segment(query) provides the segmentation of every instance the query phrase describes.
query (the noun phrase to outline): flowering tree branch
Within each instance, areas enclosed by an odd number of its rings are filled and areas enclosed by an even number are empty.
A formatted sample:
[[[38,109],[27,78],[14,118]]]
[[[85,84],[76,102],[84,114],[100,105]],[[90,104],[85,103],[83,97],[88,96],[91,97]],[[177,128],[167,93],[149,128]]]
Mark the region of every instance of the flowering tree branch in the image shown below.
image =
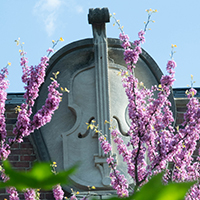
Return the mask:
[[[114,17],[116,23],[119,27],[121,31],[119,38],[122,42],[122,46],[124,49],[124,59],[127,66],[127,71],[121,72],[123,85],[129,102],[128,106],[129,116],[131,123],[128,133],[130,140],[129,144],[125,144],[117,130],[112,131],[113,140],[117,145],[117,150],[127,164],[129,175],[133,178],[135,185],[135,191],[148,181],[154,175],[163,171],[165,171],[163,179],[166,183],[170,181],[178,182],[198,180],[200,176],[199,171],[199,157],[194,161],[192,156],[197,146],[197,141],[199,140],[200,128],[200,105],[198,101],[194,96],[196,94],[196,90],[192,88],[186,92],[189,102],[187,105],[187,110],[184,116],[184,121],[181,128],[175,129],[172,124],[174,121],[172,111],[170,110],[171,102],[168,100],[174,80],[176,63],[173,59],[175,45],[172,45],[172,49],[170,59],[167,63],[167,68],[168,75],[162,75],[159,86],[152,86],[152,88],[148,89],[134,77],[134,69],[137,62],[142,51],[140,45],[145,42],[145,32],[150,29],[146,29],[150,22],[155,22],[151,20],[151,14],[157,12],[157,10],[147,9],[148,18],[144,28],[138,34],[139,40],[135,40],[132,45],[129,41],[129,37],[125,35],[119,21]],[[111,185],[116,189],[119,196],[128,196],[128,185],[121,194],[122,180],[117,182],[118,186],[112,184],[112,179],[113,180],[120,176],[117,173],[113,172],[111,174]],[[199,183],[190,190],[190,192],[186,197],[186,199],[199,199]],[[105,153],[108,149],[111,153],[111,146],[101,139],[102,147]],[[110,157],[108,163],[114,171],[112,160]],[[123,178],[126,183],[125,176]],[[157,92],[157,97],[156,97],[155,92]]]
[[[30,119],[35,101],[39,94],[39,89],[41,85],[44,81],[46,67],[48,66],[49,57],[52,52],[54,47],[55,47],[59,41],[64,41],[61,37],[57,42],[53,41],[53,48],[49,49],[47,50],[48,56],[43,56],[39,65],[28,67],[28,59],[25,57],[26,53],[23,48],[23,43],[20,42],[20,39],[16,40],[17,45],[21,45],[21,49],[19,50],[21,58],[20,64],[22,67],[23,74],[22,77],[22,81],[25,85],[25,92],[24,97],[26,102],[17,107],[18,115],[16,124],[13,130],[14,138],[9,138],[7,144],[6,139],[7,133],[5,127],[6,127],[4,114],[5,110],[5,102],[7,94],[6,90],[8,86],[8,82],[5,78],[8,73],[7,67],[3,68],[0,75],[0,99],[1,103],[0,124],[1,141],[0,146],[0,156],[1,160],[6,160],[11,152],[11,146],[15,143],[19,143],[23,142],[23,138],[29,135],[37,129],[51,121],[51,118],[54,112],[58,107],[61,100],[62,95],[57,89],[59,88],[59,84],[54,78],[48,88],[48,96],[44,105],[33,117],[33,120]],[[37,195],[37,191],[33,189],[27,189],[24,194],[25,199],[35,199]],[[10,195],[10,199],[18,200],[19,198],[16,189],[12,187],[7,189],[7,191]],[[56,185],[53,190],[56,195],[60,189],[60,185]],[[3,168],[1,170],[2,174],[1,175],[5,182],[9,178],[5,176]]]

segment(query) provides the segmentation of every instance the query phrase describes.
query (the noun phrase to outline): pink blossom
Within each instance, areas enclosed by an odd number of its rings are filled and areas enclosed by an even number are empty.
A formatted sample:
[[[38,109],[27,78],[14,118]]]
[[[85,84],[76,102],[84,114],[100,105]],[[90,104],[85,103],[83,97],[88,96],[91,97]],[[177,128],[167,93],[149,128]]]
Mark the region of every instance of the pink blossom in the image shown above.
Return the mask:
[[[53,187],[53,191],[54,197],[56,200],[62,200],[64,197],[64,193],[61,186],[59,185],[57,185]]]
[[[51,52],[51,53],[55,51],[51,48],[50,47],[47,51],[47,52]]]
[[[24,194],[25,200],[35,200],[36,196],[36,193],[34,189],[26,189],[26,193],[25,191]]]
[[[33,120],[30,119],[35,100],[38,96],[39,88],[44,81],[45,74],[45,70],[48,65],[49,58],[46,56],[42,57],[39,65],[29,67],[27,58],[25,56],[26,52],[20,53],[21,57],[20,65],[21,63],[23,73],[22,77],[22,81],[26,84],[24,98],[26,99],[26,103],[21,104],[15,127],[13,130],[14,138],[9,138],[6,140],[7,133],[6,130],[5,118],[4,114],[5,110],[5,103],[7,96],[6,90],[8,86],[8,81],[4,79],[8,73],[7,68],[2,68],[0,75],[0,137],[1,141],[0,146],[0,156],[1,160],[7,159],[10,153],[10,148],[14,142],[20,143],[24,140],[22,139],[27,136],[36,129],[39,128],[49,122],[54,112],[58,107],[61,99],[60,98],[62,94],[57,91],[58,85],[57,81],[53,81],[50,85],[48,89],[49,94],[44,106],[33,116]],[[19,198],[17,192],[15,188],[12,187],[7,189],[7,191],[10,195],[10,200],[18,200]],[[27,189],[24,195],[26,200],[30,200],[36,198],[35,190],[31,189]],[[4,168],[1,171],[1,176],[5,181],[9,179],[4,173]],[[57,187],[57,191],[59,191],[59,187]],[[60,190],[60,196],[62,193]],[[52,50],[49,49],[48,52]]]
[[[102,135],[100,138],[99,136],[99,141],[101,142],[101,146],[105,154],[108,154],[111,150],[112,148],[109,142],[107,141],[106,140]]]
[[[76,196],[74,195],[73,194],[70,198],[70,200],[77,200]]]
[[[15,188],[14,187],[10,187],[6,189],[7,193],[11,194],[9,196],[9,198],[11,200],[19,200],[18,194]]]

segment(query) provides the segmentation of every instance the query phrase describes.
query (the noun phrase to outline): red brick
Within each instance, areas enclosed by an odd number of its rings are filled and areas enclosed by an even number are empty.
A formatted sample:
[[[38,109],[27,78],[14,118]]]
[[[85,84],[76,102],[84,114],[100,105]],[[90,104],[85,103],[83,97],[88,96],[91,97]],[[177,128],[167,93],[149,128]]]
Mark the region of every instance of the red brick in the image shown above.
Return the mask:
[[[8,130],[7,128],[7,135],[9,136],[13,136],[13,132],[11,131],[14,129]]]
[[[11,149],[14,149],[19,148],[19,143],[14,143],[11,147]]]
[[[184,113],[177,112],[177,118],[185,119],[184,118]]]
[[[32,161],[36,160],[36,157],[34,156],[26,156],[22,155],[21,157],[20,155],[20,161]]]
[[[19,161],[19,156],[15,155],[17,156],[9,155],[8,159],[10,160],[8,161]]]
[[[11,154],[17,154],[28,155],[33,154],[33,149],[15,149],[17,150],[13,150],[12,149]]]
[[[6,193],[6,189],[2,188],[4,189],[0,189],[0,194]]]
[[[6,115],[7,120],[8,118],[11,119],[16,119],[18,115],[18,113],[11,112],[7,112]]]
[[[20,148],[33,148],[33,146],[29,143],[21,143],[20,146]]]
[[[11,164],[13,167],[17,167],[22,168],[23,167],[24,168],[28,168],[30,166],[29,163],[30,162],[25,162],[19,161],[21,162],[11,162]]]
[[[22,140],[24,140],[24,142],[26,142],[30,143],[30,141],[28,137],[26,137]]]
[[[6,112],[10,111],[15,112],[15,108],[18,106],[15,104],[7,104],[6,107]]]
[[[183,123],[183,119],[178,118],[176,121],[176,124],[179,125]]]
[[[17,119],[6,119],[6,124],[10,124],[14,125],[16,123]]]
[[[184,120],[184,113],[177,112],[177,115],[176,124],[182,124]]]
[[[53,193],[49,194],[51,193],[44,195],[47,197],[45,198],[49,200],[52,199],[53,200],[54,198]]]
[[[187,108],[185,107],[178,107],[177,105],[177,112],[186,112]]]
[[[6,124],[6,130],[13,130],[13,125],[9,124]]]

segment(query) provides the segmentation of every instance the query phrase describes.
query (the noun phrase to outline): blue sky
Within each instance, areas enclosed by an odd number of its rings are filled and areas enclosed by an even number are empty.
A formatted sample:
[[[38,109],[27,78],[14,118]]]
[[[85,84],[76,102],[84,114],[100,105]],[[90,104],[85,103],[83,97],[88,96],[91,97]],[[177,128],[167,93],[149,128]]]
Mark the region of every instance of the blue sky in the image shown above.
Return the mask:
[[[1,43],[0,53],[1,57],[0,62],[1,67],[4,67],[9,60],[12,64],[9,68],[9,74],[8,78],[10,82],[10,86],[8,92],[23,92],[23,85],[21,82],[21,68],[19,64],[19,48],[14,42],[19,36],[24,43],[24,48],[27,53],[29,61],[29,65],[35,65],[39,63],[40,57],[46,54],[46,50],[52,45],[51,41],[63,37],[64,41],[57,46],[57,49],[74,41],[92,37],[92,30],[87,20],[87,16],[89,8],[104,7],[108,7],[111,14],[115,12],[116,16],[124,27],[124,30],[129,36],[132,41],[137,39],[137,34],[139,30],[143,29],[145,21],[147,17],[145,10],[149,8],[157,9],[158,13],[154,14],[152,18],[156,21],[150,25],[151,30],[146,33],[146,43],[142,46],[152,57],[157,63],[164,74],[166,63],[169,58],[172,43],[177,45],[177,53],[173,56],[177,63],[175,88],[180,87],[186,87],[190,82],[190,74],[194,75],[195,87],[200,87],[200,65],[199,61],[200,53],[200,18],[199,14],[200,0],[170,0],[166,1],[156,0],[142,0],[138,1],[134,0],[115,1],[107,0],[36,0],[29,1],[25,0],[5,0],[1,1],[0,24],[1,30],[0,34],[1,38]],[[113,21],[111,18],[111,22],[107,25],[107,37],[118,38],[119,32],[118,28],[113,26]]]

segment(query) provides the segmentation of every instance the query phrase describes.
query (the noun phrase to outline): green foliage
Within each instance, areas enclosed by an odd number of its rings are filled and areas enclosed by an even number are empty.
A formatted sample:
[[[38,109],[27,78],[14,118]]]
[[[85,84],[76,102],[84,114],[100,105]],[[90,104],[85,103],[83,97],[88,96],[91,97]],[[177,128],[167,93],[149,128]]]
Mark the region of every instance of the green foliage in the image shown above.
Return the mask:
[[[174,183],[170,183],[167,185],[163,185],[162,182],[162,178],[163,174],[162,173],[155,176],[146,184],[142,187],[140,191],[129,197],[123,199],[128,200],[183,200],[186,193],[189,189],[191,186],[195,184],[195,182]],[[110,200],[117,200],[122,199],[118,197],[114,197],[109,199]]]
[[[138,192],[132,197],[136,200],[153,200],[151,199],[156,200],[182,200],[191,186],[196,182],[173,183],[169,183],[168,185],[163,185],[162,182],[162,178],[163,174],[158,174],[158,175],[153,177],[148,183],[141,188],[140,192]]]
[[[5,174],[11,178],[6,182],[0,182],[0,188],[10,187],[11,186],[15,187],[19,191],[25,190],[27,188],[39,188],[45,190],[50,190],[54,186],[58,184],[70,184],[69,176],[75,172],[78,166],[74,166],[67,170],[53,175],[52,170],[50,163],[35,163],[32,169],[28,172],[16,171],[12,169],[8,161],[4,161],[3,164],[5,170]],[[154,177],[137,192],[133,195],[127,198],[123,198],[126,200],[179,200],[183,200],[186,193],[189,189],[196,182],[172,183],[167,184],[169,185],[162,185],[162,178],[163,174],[161,173]],[[107,200],[117,200],[122,199],[118,197],[112,197]]]
[[[74,166],[69,169],[68,170],[57,173],[56,175],[52,173],[52,169],[51,168],[50,163],[35,163],[33,167],[30,171],[24,172],[20,171],[16,171],[12,169],[10,163],[7,161],[3,161],[3,166],[5,170],[5,174],[9,176],[10,179],[6,182],[0,182],[0,188],[3,188],[11,186],[15,187],[17,190],[21,191],[27,188],[39,188],[45,190],[51,190],[53,186],[57,185],[58,184],[69,184],[70,180],[69,179],[69,175],[73,174],[76,170],[78,166]]]

